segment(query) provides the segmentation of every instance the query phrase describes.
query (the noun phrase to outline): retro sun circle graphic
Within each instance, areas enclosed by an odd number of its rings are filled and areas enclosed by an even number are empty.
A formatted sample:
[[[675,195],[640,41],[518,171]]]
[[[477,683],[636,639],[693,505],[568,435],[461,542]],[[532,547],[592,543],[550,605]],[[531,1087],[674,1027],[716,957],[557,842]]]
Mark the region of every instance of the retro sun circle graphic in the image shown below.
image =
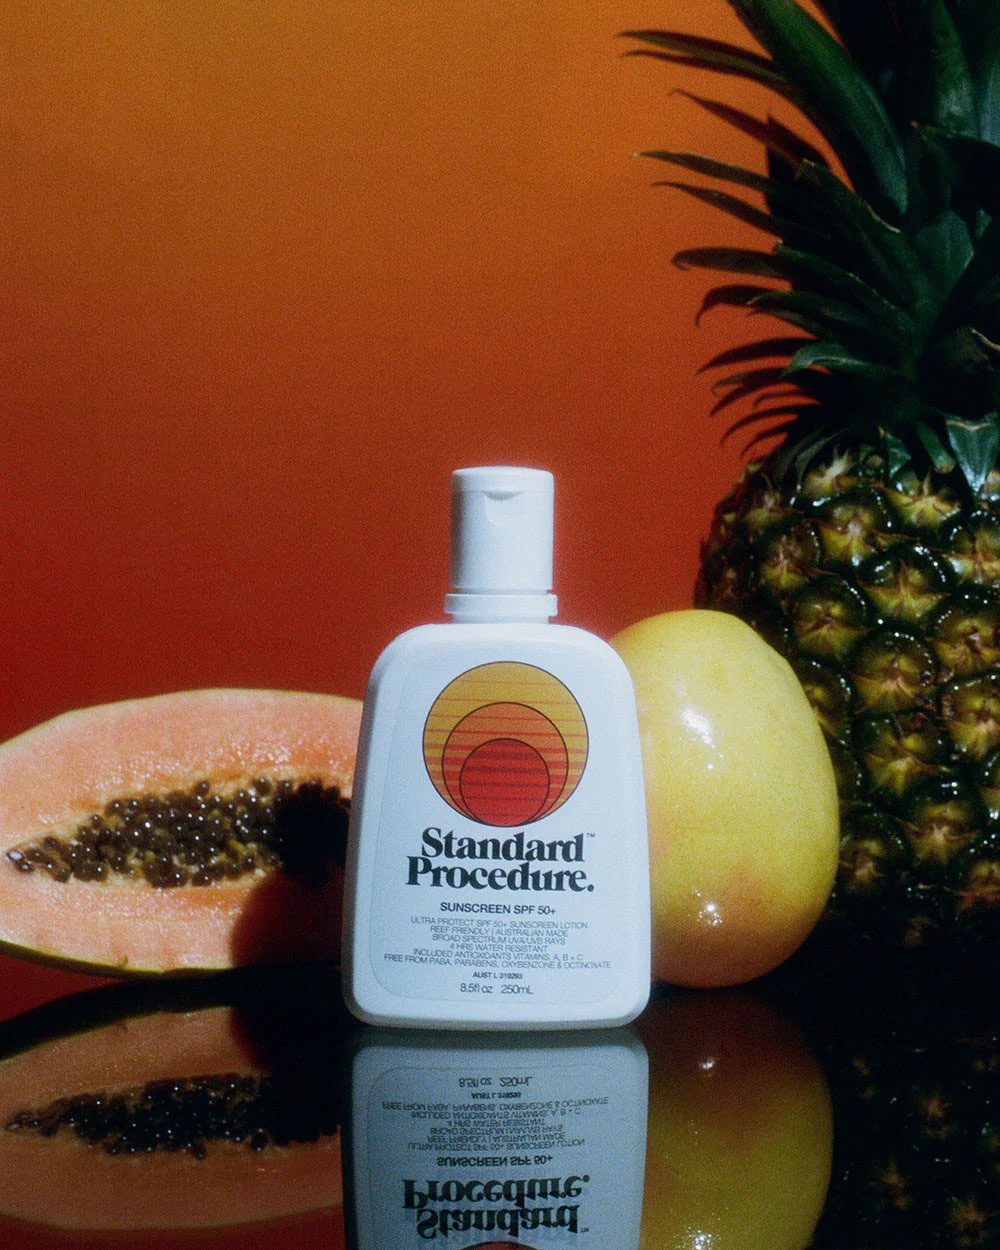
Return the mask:
[[[588,752],[588,729],[578,702],[564,684],[545,670],[525,663],[501,661],[477,666],[454,679],[435,699],[424,726],[423,749],[426,768],[435,789],[450,806],[476,822],[495,827],[524,826],[549,815],[572,795],[584,771]]]

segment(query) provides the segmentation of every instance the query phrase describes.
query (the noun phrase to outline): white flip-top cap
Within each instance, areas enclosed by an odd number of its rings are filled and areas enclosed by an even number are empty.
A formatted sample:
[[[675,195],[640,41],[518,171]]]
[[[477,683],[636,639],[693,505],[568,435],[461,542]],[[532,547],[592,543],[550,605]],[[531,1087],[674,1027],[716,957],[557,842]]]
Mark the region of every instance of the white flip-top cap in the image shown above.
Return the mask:
[[[446,598],[446,611],[456,617],[485,620],[544,620],[556,613],[555,597],[549,594],[552,580],[554,482],[552,474],[542,470],[499,466],[459,469],[452,476],[451,594]]]

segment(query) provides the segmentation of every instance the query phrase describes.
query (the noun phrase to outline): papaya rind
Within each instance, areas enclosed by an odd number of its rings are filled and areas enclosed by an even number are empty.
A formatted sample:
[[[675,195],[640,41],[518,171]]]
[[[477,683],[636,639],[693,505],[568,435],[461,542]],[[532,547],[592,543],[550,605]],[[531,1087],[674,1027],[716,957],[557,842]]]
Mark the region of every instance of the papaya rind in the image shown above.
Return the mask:
[[[114,965],[72,958],[38,950],[0,938],[0,954],[15,958],[19,961],[32,963],[65,971],[132,981],[164,981],[188,978],[214,977],[230,970],[229,966],[211,967],[185,967],[174,969],[148,969],[124,965]]]

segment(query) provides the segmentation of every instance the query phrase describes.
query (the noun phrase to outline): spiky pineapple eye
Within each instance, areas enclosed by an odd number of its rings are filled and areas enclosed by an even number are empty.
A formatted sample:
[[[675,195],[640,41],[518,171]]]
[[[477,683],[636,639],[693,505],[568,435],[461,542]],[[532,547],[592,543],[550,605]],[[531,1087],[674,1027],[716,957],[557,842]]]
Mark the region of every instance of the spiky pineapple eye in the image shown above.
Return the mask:
[[[918,534],[935,534],[961,512],[961,501],[953,491],[925,480],[909,489],[887,489],[887,498],[904,527]]]
[[[800,491],[801,499],[815,503],[843,494],[848,488],[856,468],[853,457],[846,453],[836,455],[827,462],[813,467],[805,474]]]
[[[815,528],[809,521],[800,520],[768,530],[760,542],[759,572],[760,580],[776,598],[791,592],[809,581],[821,558],[821,545]]]
[[[801,649],[809,656],[832,659],[842,657],[864,633],[867,623],[867,613],[864,599],[856,589],[840,578],[828,577],[804,586],[792,599],[789,611],[792,629]]]
[[[886,537],[893,527],[892,520],[875,491],[869,488],[858,487],[824,503],[817,509],[818,523],[824,550],[829,560],[838,564],[855,567],[885,545]]]
[[[957,675],[980,673],[1000,663],[1000,605],[989,598],[974,592],[970,592],[946,604],[931,623],[931,641],[940,662],[946,670]]]
[[[946,557],[960,582],[991,586],[1000,584],[1000,525],[989,513],[975,512],[964,521],[950,527],[945,539]]]
[[[714,601],[719,608],[732,607],[741,603],[754,582],[755,574],[754,554],[748,545],[734,542],[726,554],[713,557],[706,553],[706,579],[712,584]]]
[[[898,833],[893,822],[877,812],[865,812],[857,815],[851,835],[844,838],[841,845],[839,878],[848,901],[860,901],[883,896],[896,890],[900,872],[910,863],[911,855],[908,845]]]
[[[838,738],[847,727],[852,697],[851,685],[844,675],[819,661],[802,659],[792,665],[827,736],[831,738]]]
[[[789,515],[790,510],[780,491],[762,475],[749,483],[748,497],[744,506],[744,518],[751,534],[756,535]]]
[[[956,679],[943,688],[940,700],[941,714],[950,737],[963,755],[980,760],[1000,744],[1000,674],[991,673],[980,676]]]
[[[865,717],[854,725],[854,739],[873,785],[897,800],[935,775],[938,766],[947,756],[947,746],[939,726],[923,712],[911,712],[898,715],[882,715]]]
[[[912,801],[905,824],[907,838],[917,861],[929,868],[942,867],[948,864],[976,838],[985,823],[986,815],[975,793],[966,783],[959,781],[932,782]]]
[[[907,544],[866,562],[858,572],[859,583],[876,607],[881,617],[912,625],[919,623],[944,600],[949,588],[948,576],[940,561],[925,547]]]
[[[1000,469],[994,467],[990,471],[979,493],[979,498],[985,503],[994,504],[1000,501]]]
[[[1000,849],[994,840],[993,846],[979,847],[974,855],[966,852],[957,858],[953,877],[952,890],[956,900],[956,907],[960,918],[965,919],[971,916],[995,913],[1000,906]],[[1000,1156],[996,1162],[1000,1166]],[[1000,1137],[996,1142],[1000,1146]]]
[[[923,700],[928,689],[932,688],[936,670],[934,658],[929,648],[913,635],[891,629],[883,629],[865,640],[852,659],[851,675],[861,702],[873,712],[898,712],[911,708]]]

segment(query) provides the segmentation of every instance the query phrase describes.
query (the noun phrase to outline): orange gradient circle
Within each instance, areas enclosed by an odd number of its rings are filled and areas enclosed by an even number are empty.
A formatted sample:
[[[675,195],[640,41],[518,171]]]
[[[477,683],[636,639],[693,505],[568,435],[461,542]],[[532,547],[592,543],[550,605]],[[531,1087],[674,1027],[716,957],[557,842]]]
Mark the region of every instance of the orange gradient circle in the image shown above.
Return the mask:
[[[497,828],[528,824],[547,816],[570,797],[583,774],[588,752],[587,726],[578,702],[564,684],[543,669],[517,662],[497,662],[472,668],[451,682],[434,701],[425,724],[423,739],[425,766],[437,792],[456,810],[476,822]]]

